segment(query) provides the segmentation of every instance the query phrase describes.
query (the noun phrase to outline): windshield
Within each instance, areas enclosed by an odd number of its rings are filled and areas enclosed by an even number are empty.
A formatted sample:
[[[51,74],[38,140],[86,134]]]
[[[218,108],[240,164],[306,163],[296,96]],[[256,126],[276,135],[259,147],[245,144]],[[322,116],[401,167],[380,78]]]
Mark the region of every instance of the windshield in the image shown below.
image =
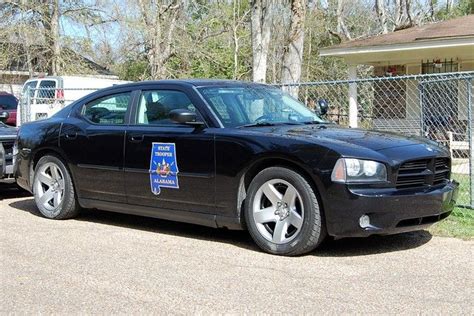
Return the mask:
[[[271,87],[205,87],[198,89],[204,97],[225,127],[232,127],[260,125],[285,124],[300,124],[312,122],[319,123],[326,122],[308,109],[301,103],[279,89]]]
[[[12,95],[3,94],[5,95],[0,95],[0,109],[7,110],[13,110],[17,108],[17,104],[18,102],[16,98]]]

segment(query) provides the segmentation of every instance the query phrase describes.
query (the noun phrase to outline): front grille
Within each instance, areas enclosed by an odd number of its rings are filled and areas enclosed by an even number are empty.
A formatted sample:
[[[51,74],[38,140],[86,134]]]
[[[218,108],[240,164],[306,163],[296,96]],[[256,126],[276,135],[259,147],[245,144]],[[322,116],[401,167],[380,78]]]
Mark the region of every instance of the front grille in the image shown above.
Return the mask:
[[[4,148],[5,154],[5,161],[6,165],[11,165],[13,162],[13,149],[14,141],[2,141],[2,144]]]
[[[422,187],[432,185],[438,185],[446,183],[450,176],[450,158],[435,158],[433,159],[424,159],[406,162],[401,165],[398,171],[396,186],[398,189],[402,189]]]
[[[451,210],[450,212],[446,212],[439,215],[430,216],[415,218],[402,220],[395,226],[398,227],[405,227],[421,225],[432,224],[436,222],[446,218],[447,217],[451,214]]]
[[[436,158],[435,160],[433,185],[436,185],[444,183],[449,179],[450,175],[450,159],[448,158]]]

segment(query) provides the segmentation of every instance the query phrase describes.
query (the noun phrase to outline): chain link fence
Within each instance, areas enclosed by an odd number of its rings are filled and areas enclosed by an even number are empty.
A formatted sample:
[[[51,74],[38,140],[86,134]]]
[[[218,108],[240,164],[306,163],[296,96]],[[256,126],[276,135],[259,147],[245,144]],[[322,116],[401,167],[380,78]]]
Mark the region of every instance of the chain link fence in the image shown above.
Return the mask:
[[[473,126],[473,107],[472,100],[474,72],[459,72],[428,75],[415,75],[391,77],[381,77],[352,80],[312,82],[278,85],[283,89],[295,95],[310,108],[317,112],[319,111],[318,103],[324,99],[330,106],[325,118],[341,125],[412,135],[422,136],[434,140],[450,149],[452,160],[452,178],[460,182],[460,195],[458,201],[458,205],[473,209],[474,203]]]
[[[365,79],[315,82],[278,85],[296,96],[310,108],[318,112],[318,101],[325,100],[330,106],[325,118],[341,125],[354,127],[421,136],[434,140],[450,149],[452,160],[452,178],[461,183],[458,205],[474,209],[474,186],[473,141],[473,107],[472,100],[474,77],[474,72],[459,72],[428,75],[419,75],[369,78]],[[18,110],[19,125],[25,122],[47,118],[74,101],[99,89],[93,88],[62,89],[48,88],[27,88],[22,94]]]
[[[66,106],[86,95],[98,90],[98,88],[70,88],[66,89],[54,88],[37,88],[25,87],[20,98],[17,116],[18,123],[16,124],[19,126],[24,123],[47,118],[51,116]]]

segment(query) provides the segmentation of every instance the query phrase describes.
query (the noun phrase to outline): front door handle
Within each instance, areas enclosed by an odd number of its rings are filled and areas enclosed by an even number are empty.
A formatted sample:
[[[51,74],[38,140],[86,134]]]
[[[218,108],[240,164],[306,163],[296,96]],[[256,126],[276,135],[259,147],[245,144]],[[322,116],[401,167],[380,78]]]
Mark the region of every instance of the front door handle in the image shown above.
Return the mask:
[[[65,135],[65,139],[69,140],[73,140],[77,138],[77,132],[75,133],[66,133]]]
[[[129,138],[130,142],[138,143],[143,141],[144,137],[144,135],[136,135],[132,136]]]

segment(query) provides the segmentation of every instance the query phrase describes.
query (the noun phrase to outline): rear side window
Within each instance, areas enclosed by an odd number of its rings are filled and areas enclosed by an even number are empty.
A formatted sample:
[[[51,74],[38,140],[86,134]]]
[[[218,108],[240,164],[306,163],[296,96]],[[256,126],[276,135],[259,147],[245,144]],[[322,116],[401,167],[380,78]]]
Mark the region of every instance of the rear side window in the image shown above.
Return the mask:
[[[56,93],[56,81],[52,80],[42,80],[39,85],[38,88],[37,99],[37,103],[47,103],[53,101],[55,97]]]
[[[1,95],[0,93],[0,109],[7,110],[13,110],[17,108],[18,101],[17,100],[13,95]]]
[[[130,103],[131,96],[131,92],[122,93],[111,95],[97,99],[84,105],[80,114],[88,120],[96,124],[111,125],[121,125],[125,124],[125,119],[126,113]]]

